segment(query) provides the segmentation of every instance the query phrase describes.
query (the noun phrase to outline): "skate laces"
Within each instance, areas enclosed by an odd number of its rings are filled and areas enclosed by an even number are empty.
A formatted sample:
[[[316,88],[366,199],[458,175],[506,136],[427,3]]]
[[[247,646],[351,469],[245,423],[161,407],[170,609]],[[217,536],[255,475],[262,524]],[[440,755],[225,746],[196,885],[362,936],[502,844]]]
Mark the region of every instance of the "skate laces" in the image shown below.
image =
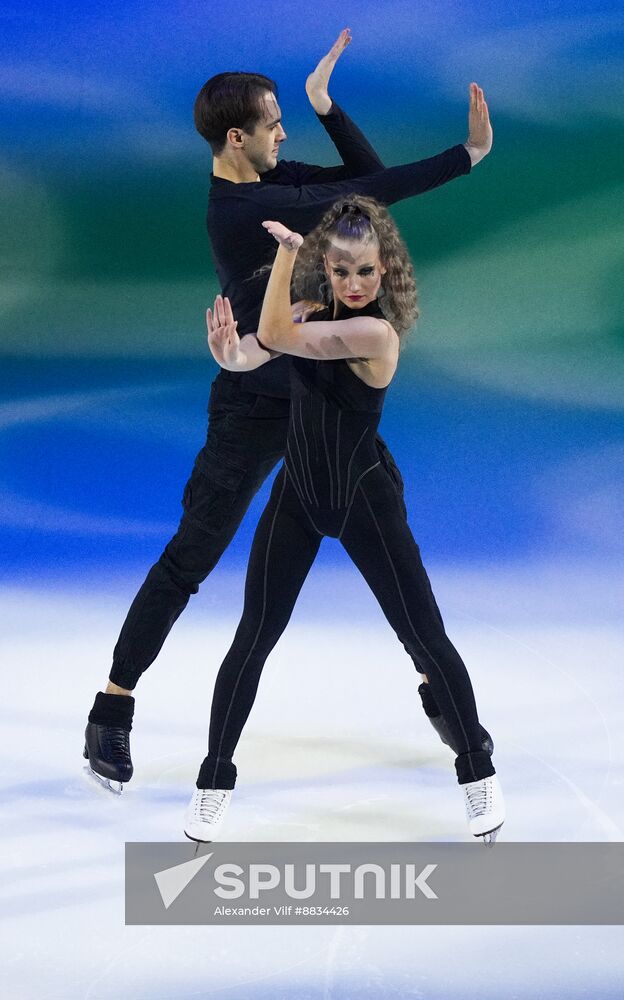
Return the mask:
[[[113,756],[125,760],[129,759],[129,732],[119,727],[104,727],[103,737]]]
[[[196,793],[195,810],[195,815],[203,822],[209,822],[214,820],[222,810],[228,798],[227,791],[223,790],[205,789],[201,789]]]
[[[471,817],[481,816],[489,810],[492,800],[492,784],[490,778],[485,778],[479,781],[470,783],[464,786],[466,805],[468,811]]]

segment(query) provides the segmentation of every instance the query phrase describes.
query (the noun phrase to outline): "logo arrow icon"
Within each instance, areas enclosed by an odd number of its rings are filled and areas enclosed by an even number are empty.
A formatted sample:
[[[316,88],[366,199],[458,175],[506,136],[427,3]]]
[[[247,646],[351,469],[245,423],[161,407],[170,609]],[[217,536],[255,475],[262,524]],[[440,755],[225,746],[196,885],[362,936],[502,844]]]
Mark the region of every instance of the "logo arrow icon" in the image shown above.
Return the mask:
[[[182,863],[154,874],[154,878],[157,884],[165,909],[168,909],[201,869],[212,855],[212,852],[204,856]]]

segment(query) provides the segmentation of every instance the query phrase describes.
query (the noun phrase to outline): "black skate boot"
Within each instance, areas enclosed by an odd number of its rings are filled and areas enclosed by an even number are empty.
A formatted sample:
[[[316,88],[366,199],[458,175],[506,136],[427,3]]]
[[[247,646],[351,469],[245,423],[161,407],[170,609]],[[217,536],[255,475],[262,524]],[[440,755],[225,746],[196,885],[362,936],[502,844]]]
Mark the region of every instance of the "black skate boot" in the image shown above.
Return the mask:
[[[99,692],[96,696],[93,708],[90,713],[85,733],[85,743],[83,755],[89,761],[88,772],[99,784],[116,794],[121,794],[123,784],[132,778],[133,768],[130,750],[130,735],[134,706],[134,698],[130,696],[106,694]]]
[[[435,730],[444,744],[450,747],[457,756],[458,751],[453,747],[450,734],[446,720],[442,716],[430,690],[428,683],[422,683],[418,689],[422,702],[424,710],[432,726]],[[481,745],[483,750],[492,757],[494,746],[492,738],[484,727],[480,726]]]

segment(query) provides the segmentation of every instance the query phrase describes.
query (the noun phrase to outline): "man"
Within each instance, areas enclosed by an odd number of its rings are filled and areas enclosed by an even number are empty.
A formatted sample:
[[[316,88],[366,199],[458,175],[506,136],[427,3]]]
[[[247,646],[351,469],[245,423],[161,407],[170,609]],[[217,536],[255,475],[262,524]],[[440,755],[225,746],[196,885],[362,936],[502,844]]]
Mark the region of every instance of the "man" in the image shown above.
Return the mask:
[[[274,256],[274,241],[260,222],[273,217],[305,236],[337,199],[356,191],[390,204],[433,188],[468,172],[491,150],[492,132],[482,90],[470,84],[469,139],[430,159],[386,169],[360,130],[328,96],[328,81],[337,60],[352,38],[346,28],[306,82],[308,98],[342,158],[343,166],[326,168],[292,161],[278,162],[279,147],[285,139],[275,82],[259,74],[223,73],[211,78],[200,91],[195,104],[195,125],[212,148],[213,162],[207,224],[222,293],[231,300],[240,335],[256,331],[268,274],[263,268]],[[105,693],[98,692],[86,728],[84,754],[94,775],[115,791],[133,776],[129,739],[134,708],[132,692],[142,672],[154,661],[175,621],[230,543],[252,499],[284,453],[289,411],[289,359],[284,355],[254,372],[235,374],[222,370],[214,381],[210,394],[208,435],[183,494],[184,513],[178,529],[142,585],[131,606],[113,654],[113,666]],[[425,684],[420,686],[425,711],[444,741],[448,742],[445,724]],[[384,443],[378,438],[379,456],[400,483],[400,475]]]

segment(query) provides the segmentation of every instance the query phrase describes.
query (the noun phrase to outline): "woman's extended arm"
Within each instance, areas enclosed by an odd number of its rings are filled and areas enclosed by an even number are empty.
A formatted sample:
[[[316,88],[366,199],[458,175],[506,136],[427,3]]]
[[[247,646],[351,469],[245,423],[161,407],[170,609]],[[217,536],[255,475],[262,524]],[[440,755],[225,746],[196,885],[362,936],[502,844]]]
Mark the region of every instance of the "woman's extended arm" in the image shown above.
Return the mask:
[[[299,234],[293,233],[279,223],[270,221],[262,224],[279,242],[278,251],[274,261],[264,297],[257,335],[261,345],[266,348],[295,356],[320,360],[351,359],[359,358],[372,359],[384,357],[397,336],[387,321],[369,316],[355,317],[344,320],[298,324],[293,322],[290,301],[290,283],[298,250],[304,240]]]
[[[263,227],[269,231],[279,243],[277,254],[274,260],[264,296],[258,328],[258,338],[263,346],[279,349],[273,346],[279,341],[285,343],[298,339],[301,325],[293,322],[290,292],[292,274],[298,250],[304,241],[300,234],[290,232],[287,228],[276,222],[262,222]]]
[[[240,338],[237,332],[237,323],[234,319],[229,299],[219,296],[215,298],[214,313],[208,308],[206,315],[208,334],[208,344],[215,361],[224,369],[236,372],[252,371],[278,356],[278,352],[267,349],[259,344],[254,334],[248,334]]]

